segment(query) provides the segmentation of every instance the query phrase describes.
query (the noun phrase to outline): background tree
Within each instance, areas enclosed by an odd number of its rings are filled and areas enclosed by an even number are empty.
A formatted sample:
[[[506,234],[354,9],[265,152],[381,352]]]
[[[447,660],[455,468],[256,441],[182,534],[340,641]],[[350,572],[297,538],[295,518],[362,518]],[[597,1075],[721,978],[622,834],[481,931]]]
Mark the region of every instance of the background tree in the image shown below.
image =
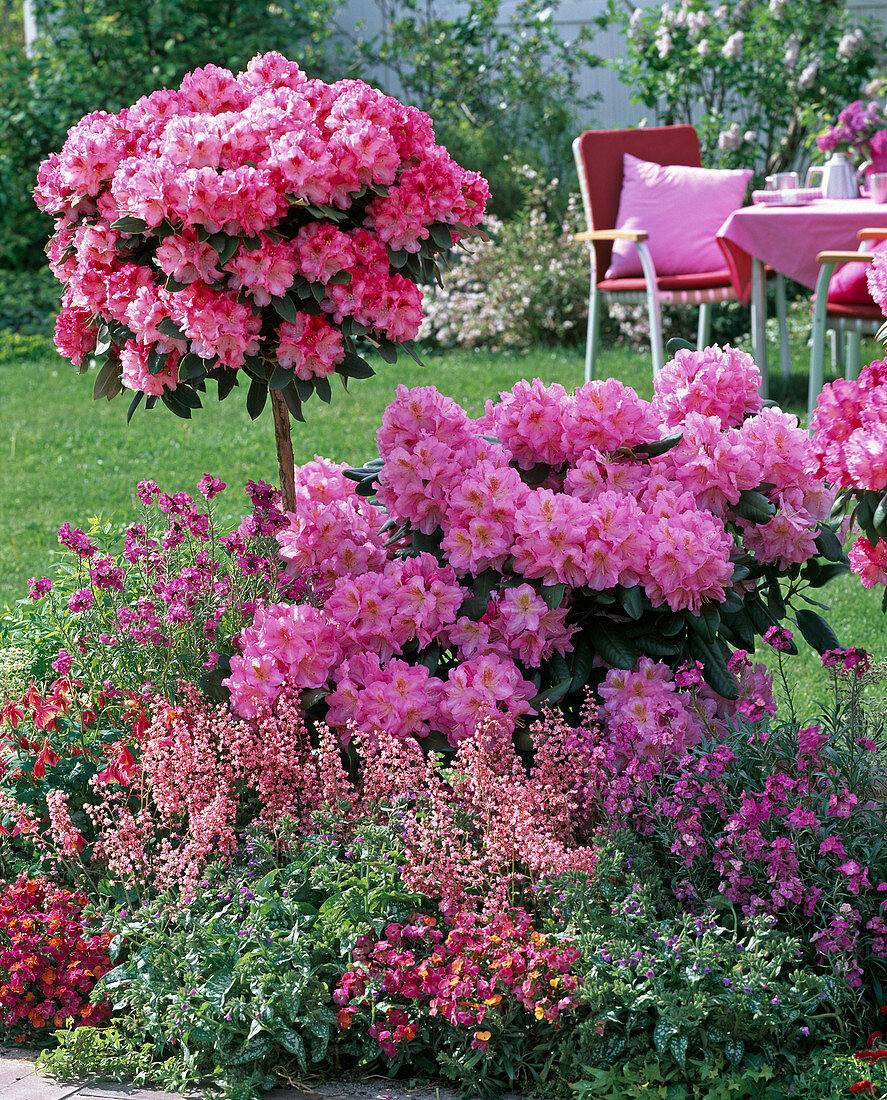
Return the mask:
[[[550,177],[573,183],[574,173],[570,143],[578,130],[577,118],[600,97],[581,93],[581,75],[602,62],[589,48],[593,29],[586,24],[573,41],[565,40],[556,22],[557,0],[519,0],[506,16],[501,0],[470,0],[456,9],[437,0],[375,0],[381,17],[381,30],[372,37],[355,39],[354,50],[363,70],[371,70],[382,89],[424,109],[434,120],[436,135],[458,162],[481,172],[491,183],[491,211],[506,218],[522,204],[528,189],[518,166],[528,164]]]
[[[754,165],[760,175],[800,165],[813,137],[849,102],[864,95],[866,83],[883,53],[884,37],[871,21],[859,21],[842,0],[746,0],[729,4],[697,0],[646,8],[629,0],[610,0],[608,18],[624,26],[628,48],[613,64],[633,93],[633,101],[652,109],[656,121],[665,124],[687,122],[698,126],[705,162],[729,167]]]
[[[275,49],[298,60],[304,70],[321,78],[340,76],[344,67],[330,43],[338,0],[185,0],[32,0],[31,8],[39,33],[28,55],[25,51],[20,2],[0,6],[0,23],[7,48],[0,57],[0,267],[37,268],[45,261],[41,252],[52,223],[35,208],[31,195],[38,165],[49,152],[62,146],[68,128],[87,112],[100,109],[116,112],[142,95],[164,86],[175,86],[189,70],[211,63],[239,71],[255,54]]]

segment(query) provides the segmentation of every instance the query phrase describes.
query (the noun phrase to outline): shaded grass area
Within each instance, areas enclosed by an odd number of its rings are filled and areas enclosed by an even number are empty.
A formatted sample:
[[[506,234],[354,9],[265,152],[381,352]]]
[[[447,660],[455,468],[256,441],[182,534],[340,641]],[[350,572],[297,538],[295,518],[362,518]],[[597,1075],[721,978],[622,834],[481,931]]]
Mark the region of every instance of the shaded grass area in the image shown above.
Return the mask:
[[[136,517],[136,482],[153,477],[165,492],[194,491],[201,474],[209,472],[226,482],[230,490],[218,500],[222,522],[234,521],[247,508],[242,489],[248,479],[277,482],[277,463],[269,408],[253,423],[246,413],[244,388],[219,405],[212,393],[191,421],[181,421],[162,407],[136,413],[130,425],[126,425],[127,400],[92,402],[93,374],[81,377],[47,345],[40,353],[0,362],[0,610],[26,595],[28,577],[46,574],[57,546],[57,530],[64,521],[80,527],[95,516],[123,528]],[[313,398],[305,409],[307,424],[293,424],[293,443],[297,464],[318,454],[358,466],[375,454],[375,433],[398,385],[435,385],[477,416],[486,401],[522,378],[537,378],[572,389],[583,381],[583,350],[576,347],[502,353],[460,351],[425,353],[421,367],[405,355],[393,367],[378,361],[378,375],[366,381],[352,382],[348,393],[336,386],[330,407]],[[823,590],[821,601],[832,606],[827,615],[843,645],[862,645],[877,655],[886,654],[887,627],[880,611],[880,592],[865,592],[854,578],[843,577]],[[653,393],[649,355],[627,348],[610,348],[602,358],[601,375],[617,377],[647,398]],[[812,716],[816,699],[824,697],[827,681],[820,673],[818,658],[801,643],[802,655],[788,661],[787,669],[802,714]],[[793,347],[794,372],[786,385],[771,366],[771,396],[803,420],[806,407],[806,348]],[[878,346],[870,342],[865,349],[863,362],[878,356]]]

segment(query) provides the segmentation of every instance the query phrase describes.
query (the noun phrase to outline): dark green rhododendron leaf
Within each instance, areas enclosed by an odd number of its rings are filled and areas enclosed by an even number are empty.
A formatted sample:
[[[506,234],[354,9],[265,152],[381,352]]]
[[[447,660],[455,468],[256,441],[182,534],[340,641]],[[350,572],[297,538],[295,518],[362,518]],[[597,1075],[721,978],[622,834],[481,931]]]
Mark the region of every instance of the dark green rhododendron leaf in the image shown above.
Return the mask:
[[[177,366],[177,376],[180,381],[196,380],[205,377],[206,373],[206,361],[199,356],[193,353],[188,353],[181,358]]]
[[[166,390],[160,396],[160,401],[176,415],[183,419],[191,419],[191,409],[176,398],[175,391]]]
[[[98,400],[104,397],[110,400],[121,392],[122,386],[120,380],[120,361],[115,358],[110,358],[104,363],[97,376],[94,386],[93,399]]]
[[[203,407],[199,396],[191,385],[179,385],[175,390],[167,392],[172,393],[179,402],[191,409],[198,409]]]
[[[778,625],[777,621],[757,594],[753,594],[746,597],[744,605],[755,631],[762,636],[774,625]]]
[[[561,583],[553,585],[543,585],[540,593],[544,601],[549,609],[554,610],[559,607],[563,600],[566,590],[566,585]]]
[[[630,671],[634,666],[640,654],[635,647],[621,631],[612,624],[598,618],[594,623],[590,632],[595,646],[603,660],[614,667]]]
[[[247,397],[247,410],[251,419],[256,420],[261,414],[264,408],[268,395],[268,387],[266,382],[255,379],[251,382]]]
[[[675,446],[681,441],[683,437],[682,433],[675,433],[658,440],[634,445],[631,449],[635,454],[642,454],[650,457],[654,457],[662,455]]]
[[[776,513],[776,506],[763,494],[754,490],[745,490],[740,493],[740,500],[732,506],[733,511],[741,517],[755,523],[766,524]]]
[[[218,400],[221,401],[228,397],[234,388],[239,384],[237,378],[236,371],[223,368],[221,368],[214,372],[213,376],[218,385]]]
[[[595,651],[584,637],[576,645],[573,651],[569,656],[569,666],[572,673],[572,682],[571,691],[580,691],[587,685],[592,674],[594,666]]]
[[[298,315],[298,311],[295,304],[289,296],[285,296],[272,298],[271,303],[273,307],[283,320],[291,323],[295,323]]]
[[[831,562],[841,562],[846,560],[846,556],[839,540],[834,532],[828,527],[821,526],[816,537],[815,544],[820,553]],[[873,522],[876,528],[887,520],[887,508],[882,511],[886,498],[881,503],[875,513]],[[879,522],[879,513],[882,514]]]
[[[282,389],[280,392],[286,404],[290,414],[295,420],[304,423],[304,417],[302,413],[300,400],[294,386],[291,384]]]
[[[538,694],[529,701],[530,706],[537,710],[544,704],[554,705],[562,699],[567,694],[571,687],[572,681],[572,676],[561,681],[545,691]]]
[[[796,621],[801,634],[811,647],[821,654],[829,650],[840,648],[840,644],[834,630],[818,613],[808,609],[800,609],[796,615]]]
[[[627,588],[620,585],[616,589],[617,597],[627,615],[632,619],[637,620],[641,618],[643,614],[643,600],[640,586],[636,585]]]
[[[124,216],[111,223],[111,229],[125,233],[133,234],[144,233],[148,228],[148,223],[141,219],[130,216]]]
[[[128,409],[126,419],[128,424],[130,422],[139,405],[145,396],[143,392],[137,392]]]
[[[335,367],[336,372],[347,378],[363,379],[368,378],[374,375],[375,371],[367,361],[360,356],[354,353],[346,353],[344,360]]]
[[[692,658],[703,663],[702,675],[706,682],[715,691],[726,699],[735,700],[739,695],[738,683],[734,674],[728,667],[721,647],[719,643],[710,644],[697,634],[691,631],[688,635],[688,647]]]
[[[747,610],[744,606],[739,612],[729,615],[722,615],[722,626],[727,626],[738,639],[741,647],[753,652],[756,644],[754,624]]]
[[[294,377],[293,369],[279,364],[275,364],[267,383],[269,388],[275,390],[281,390],[294,381]]]
[[[398,355],[397,345],[390,341],[382,339],[378,343],[377,350],[385,362],[392,364],[396,363]]]
[[[316,377],[314,380],[314,388],[318,396],[321,401],[328,404],[331,402],[332,394],[330,384],[327,377]]]
[[[688,612],[686,619],[688,626],[699,635],[710,643],[714,642],[721,623],[721,615],[716,605],[710,603],[702,604],[698,616]]]

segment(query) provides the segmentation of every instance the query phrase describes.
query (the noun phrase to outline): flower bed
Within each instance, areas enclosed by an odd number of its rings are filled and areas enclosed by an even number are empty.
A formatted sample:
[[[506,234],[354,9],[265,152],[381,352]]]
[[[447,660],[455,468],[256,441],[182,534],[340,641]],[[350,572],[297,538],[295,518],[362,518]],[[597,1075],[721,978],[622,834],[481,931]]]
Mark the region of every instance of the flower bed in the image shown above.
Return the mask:
[[[854,490],[873,511],[856,515],[874,546],[885,527],[877,484],[838,477],[834,455],[870,455],[862,436],[842,452],[824,394],[817,439],[760,398],[758,369],[735,348],[681,349],[658,375],[652,402],[612,379],[577,389],[521,381],[474,420],[435,388],[399,389],[378,430],[379,458],[353,469],[319,457],[273,487],[249,482],[250,513],[231,531],[219,529],[214,502],[226,486],[205,474],[197,497],[139,484],[140,517],[118,539],[110,529],[61,528],[62,557],[52,576],[36,578],[4,636],[6,697],[0,703],[0,858],[8,885],[0,897],[0,1036],[51,1045],[41,1064],[56,1074],[105,1074],[182,1089],[210,1082],[225,1096],[246,1100],[278,1082],[346,1071],[449,1077],[468,1095],[493,1095],[516,1086],[547,1096],[831,1096],[876,1089],[887,945],[882,725],[864,705],[882,675],[814,610],[823,585],[848,569],[841,509]],[[246,371],[253,415],[269,388],[294,415],[334,368],[351,375],[359,336],[386,354],[418,324],[416,280],[481,217],[486,187],[434,145],[428,120],[354,81],[327,87],[271,54],[238,76],[210,67],[114,116],[89,116],[40,175],[39,201],[60,214],[51,262],[68,286],[57,338],[76,361],[107,352],[96,394],[127,386],[184,414],[213,378],[224,395]],[[759,641],[790,661],[796,634],[821,652],[835,684],[834,707],[814,725],[776,708],[771,675],[751,657]],[[861,433],[880,397],[881,364],[859,380]]]

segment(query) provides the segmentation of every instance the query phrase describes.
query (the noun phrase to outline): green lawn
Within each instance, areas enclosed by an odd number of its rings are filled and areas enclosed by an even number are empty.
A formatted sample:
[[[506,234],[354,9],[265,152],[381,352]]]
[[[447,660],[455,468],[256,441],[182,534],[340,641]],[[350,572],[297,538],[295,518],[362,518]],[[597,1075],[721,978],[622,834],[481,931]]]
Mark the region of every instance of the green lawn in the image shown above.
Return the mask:
[[[141,408],[127,427],[125,419],[127,400],[92,402],[92,375],[82,377],[49,349],[44,355],[0,363],[0,610],[25,595],[27,577],[46,573],[55,547],[57,528],[66,521],[77,527],[96,515],[123,526],[135,517],[135,483],[153,477],[165,491],[193,490],[204,471],[222,478],[234,491],[223,496],[225,519],[235,519],[245,499],[239,491],[247,479],[278,480],[270,410],[254,423],[248,419],[242,394],[236,391],[228,401],[196,412],[192,422],[179,420],[161,406],[148,413]],[[374,454],[374,434],[397,385],[436,385],[476,416],[486,400],[523,377],[561,383],[569,389],[583,382],[583,351],[578,347],[524,353],[454,352],[426,354],[423,368],[404,355],[394,367],[380,362],[376,378],[352,384],[348,394],[337,387],[330,407],[314,399],[306,407],[307,424],[293,426],[296,463],[307,461],[316,453],[358,465]],[[865,592],[854,578],[843,578],[825,590],[823,600],[833,606],[829,616],[843,645],[862,645],[879,655],[885,654],[885,623],[879,609],[879,593]],[[616,347],[605,354],[603,374],[618,377],[647,398],[653,392],[649,358],[645,352]],[[788,410],[803,416],[806,399],[806,351],[800,346],[793,349],[796,368],[787,387],[777,378],[771,380],[771,394]],[[789,663],[791,679],[797,683],[802,709],[807,711],[824,686],[815,655],[807,653]],[[877,357],[877,345],[866,347],[868,358]]]

